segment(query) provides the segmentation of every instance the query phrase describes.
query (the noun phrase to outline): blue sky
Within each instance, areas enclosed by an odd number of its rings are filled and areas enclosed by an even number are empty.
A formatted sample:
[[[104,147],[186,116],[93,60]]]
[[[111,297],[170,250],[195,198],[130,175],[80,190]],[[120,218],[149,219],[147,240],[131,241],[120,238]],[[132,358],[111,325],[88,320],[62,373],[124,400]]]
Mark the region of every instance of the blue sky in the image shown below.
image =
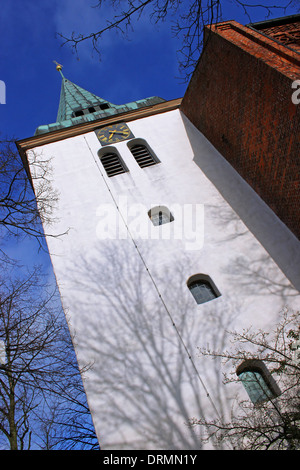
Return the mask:
[[[86,33],[100,29],[113,14],[108,0],[103,11],[91,7],[96,4],[96,0],[2,0],[0,20],[0,80],[4,81],[6,86],[6,104],[0,104],[0,128],[2,136],[20,139],[32,136],[39,125],[55,122],[58,108],[61,83],[60,74],[55,70],[54,59],[62,64],[64,75],[75,83],[116,104],[120,104],[156,95],[168,100],[183,96],[187,85],[178,78],[177,51],[180,47],[180,43],[172,37],[170,19],[158,26],[151,23],[147,16],[142,17],[136,25],[134,33],[130,34],[128,42],[116,33],[105,36],[101,43],[102,60],[93,52],[89,43],[85,43],[80,46],[78,56],[74,54],[68,45],[62,46],[62,41],[56,33],[70,34],[74,31],[80,33]],[[244,25],[250,21],[241,9],[234,8],[231,0],[224,0],[223,19],[235,19]],[[14,246],[15,255],[21,256],[28,252],[28,241]],[[254,9],[251,21],[260,21],[266,18],[262,9]],[[297,10],[296,6],[288,9],[286,14],[295,14]],[[282,16],[282,11],[274,12],[273,17]],[[273,4],[275,0],[263,0]]]
[[[107,0],[104,11],[90,7],[96,4],[96,0],[1,0],[0,30],[1,46],[0,51],[0,79],[6,83],[6,105],[0,105],[1,134],[20,138],[31,137],[39,125],[54,122],[56,118],[61,82],[61,76],[56,72],[53,59],[64,65],[63,71],[66,77],[85,88],[116,104],[120,104],[155,95],[160,96],[167,100],[183,96],[186,86],[178,77],[177,51],[181,44],[172,37],[169,20],[158,26],[151,24],[148,17],[143,17],[137,24],[135,31],[128,42],[116,33],[107,35],[101,43],[102,61],[91,49],[90,44],[86,43],[79,46],[79,57],[76,56],[68,45],[62,46],[62,39],[56,36],[57,31],[67,35],[73,31],[86,33],[95,30],[106,23],[105,16],[110,17],[113,13]],[[230,1],[226,0],[223,9],[223,19],[235,19],[243,24],[250,22],[240,9],[234,9]],[[254,10],[252,21],[264,20],[264,11]],[[296,12],[296,8],[290,8],[287,13],[291,14]],[[274,16],[281,16],[280,12]],[[269,0],[272,5],[274,0]]]

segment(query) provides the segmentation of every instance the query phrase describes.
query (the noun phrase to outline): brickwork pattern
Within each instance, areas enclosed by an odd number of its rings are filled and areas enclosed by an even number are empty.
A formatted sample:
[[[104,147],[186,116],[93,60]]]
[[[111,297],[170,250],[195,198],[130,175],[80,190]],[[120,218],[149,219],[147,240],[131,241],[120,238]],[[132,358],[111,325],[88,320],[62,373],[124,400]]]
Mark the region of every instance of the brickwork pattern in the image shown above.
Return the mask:
[[[267,28],[263,28],[261,31],[265,34],[275,39],[281,43],[299,52],[300,52],[300,23],[292,22],[293,23],[281,25],[273,26]]]

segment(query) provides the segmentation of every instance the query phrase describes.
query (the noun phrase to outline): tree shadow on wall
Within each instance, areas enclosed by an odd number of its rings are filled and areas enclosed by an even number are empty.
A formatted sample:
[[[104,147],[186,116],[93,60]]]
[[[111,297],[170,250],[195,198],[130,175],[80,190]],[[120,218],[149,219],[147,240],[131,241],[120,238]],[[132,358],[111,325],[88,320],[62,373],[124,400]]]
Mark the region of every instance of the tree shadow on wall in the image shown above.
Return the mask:
[[[103,435],[102,448],[201,449],[201,429],[190,428],[187,424],[193,416],[203,417],[224,415],[230,407],[229,402],[234,391],[222,385],[223,371],[220,359],[197,357],[198,346],[223,351],[229,339],[227,332],[236,327],[239,313],[247,323],[243,302],[255,299],[254,309],[264,305],[259,299],[275,299],[274,322],[281,308],[298,294],[271,258],[247,229],[235,212],[228,206],[206,206],[206,216],[219,230],[211,231],[209,241],[220,255],[218,268],[227,282],[228,292],[221,292],[222,296],[203,305],[197,305],[186,285],[187,278],[194,273],[195,261],[201,273],[202,254],[173,249],[172,240],[142,240],[135,244],[130,240],[100,240],[89,257],[81,255],[66,272],[72,273],[68,280],[74,291],[74,303],[69,305],[80,367],[91,364],[85,385],[89,396],[93,396],[90,405],[97,427]],[[170,246],[169,256],[164,256]],[[225,246],[226,256],[222,257]]]
[[[222,233],[228,233],[228,235],[223,235],[221,241],[215,241],[216,244],[225,242],[229,248],[232,241],[231,253],[232,251],[230,262],[222,268],[222,272],[236,285],[242,295],[265,296],[275,296],[278,300],[278,307],[277,311],[286,306],[291,299],[299,296],[299,291],[294,287],[268,253],[260,245],[256,239],[252,237],[239,217],[230,206],[220,208],[217,206],[207,206],[207,211]],[[239,239],[243,239],[243,245],[248,248],[239,253],[235,250],[235,242]]]
[[[157,240],[155,245],[144,240],[138,247],[130,240],[106,240],[100,242],[89,257],[81,255],[67,272],[72,273],[68,280],[74,291],[74,301],[70,308],[71,323],[80,367],[91,365],[84,381],[90,406],[102,449],[200,449],[203,429],[187,426],[192,417],[210,418],[218,415],[223,417],[229,412],[237,387],[223,386],[223,374],[228,371],[220,358],[198,357],[198,348],[224,351],[230,339],[228,332],[240,325],[240,320],[254,322],[254,318],[245,315],[243,299],[256,299],[254,310],[263,298],[275,298],[274,323],[281,308],[297,294],[278,267],[234,215],[233,211],[223,212],[223,217],[219,218],[219,208],[210,207],[210,217],[214,217],[223,229],[226,223],[235,228],[224,232],[218,240],[212,240],[216,248],[218,243],[226,244],[226,249],[230,256],[220,263],[219,269],[230,279],[231,291],[222,293],[221,297],[198,306],[187,287],[186,282],[195,263],[201,267],[201,252],[193,253],[171,251],[172,255],[166,264],[163,254],[169,245],[169,240]],[[237,239],[242,242],[242,249],[235,249]],[[218,443],[210,441],[210,447],[218,448]]]
[[[199,358],[197,354],[199,345],[224,349],[226,342],[226,332],[238,314],[239,308],[221,298],[201,306],[197,305],[183,280],[190,262],[189,258],[173,259],[172,268],[162,264],[157,270],[144,261],[153,255],[147,248],[141,257],[131,241],[113,242],[106,242],[95,251],[92,259],[83,258],[78,260],[72,281],[77,293],[82,293],[81,301],[69,306],[74,319],[73,331],[80,367],[90,362],[91,366],[85,382],[90,406],[96,426],[101,431],[100,444],[102,448],[131,449],[201,449],[201,428],[197,429],[188,425],[193,416],[204,416],[223,415],[228,407],[231,391],[222,385],[221,361],[208,358]]]

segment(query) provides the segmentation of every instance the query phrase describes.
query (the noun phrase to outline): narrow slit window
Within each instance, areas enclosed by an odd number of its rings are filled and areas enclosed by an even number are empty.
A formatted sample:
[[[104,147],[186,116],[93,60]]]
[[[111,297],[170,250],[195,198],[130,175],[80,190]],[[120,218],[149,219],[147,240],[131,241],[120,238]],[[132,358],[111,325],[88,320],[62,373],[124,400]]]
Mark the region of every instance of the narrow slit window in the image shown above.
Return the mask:
[[[252,402],[255,406],[275,398],[281,394],[281,392],[278,386],[265,365],[262,361],[256,359],[244,361],[238,368],[236,372]]]
[[[127,172],[128,170],[126,166],[117,152],[116,152],[112,150],[99,155],[100,159],[101,162],[107,174],[107,176],[111,177]]]
[[[146,143],[146,142],[141,139],[136,139],[133,141],[131,141],[128,145],[129,148],[136,161],[141,168],[145,168],[154,165],[155,165],[160,162],[159,161],[152,151],[150,149]]]
[[[193,276],[188,280],[187,285],[197,304],[205,303],[214,299],[220,296],[220,294],[216,287],[212,281],[209,277],[210,276],[198,274]]]
[[[172,214],[168,208],[164,206],[159,206],[152,208],[148,213],[148,215],[153,224],[153,225],[157,226],[165,224],[174,221],[174,218]]]

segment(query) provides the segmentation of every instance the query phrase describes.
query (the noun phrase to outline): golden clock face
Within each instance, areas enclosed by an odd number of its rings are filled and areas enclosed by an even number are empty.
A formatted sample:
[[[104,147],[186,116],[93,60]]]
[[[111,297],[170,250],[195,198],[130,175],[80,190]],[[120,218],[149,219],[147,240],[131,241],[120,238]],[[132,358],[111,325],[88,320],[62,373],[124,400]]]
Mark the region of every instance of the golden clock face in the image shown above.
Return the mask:
[[[106,127],[95,130],[96,135],[103,146],[129,139],[134,138],[134,136],[128,126],[124,123],[120,123],[112,125]]]

